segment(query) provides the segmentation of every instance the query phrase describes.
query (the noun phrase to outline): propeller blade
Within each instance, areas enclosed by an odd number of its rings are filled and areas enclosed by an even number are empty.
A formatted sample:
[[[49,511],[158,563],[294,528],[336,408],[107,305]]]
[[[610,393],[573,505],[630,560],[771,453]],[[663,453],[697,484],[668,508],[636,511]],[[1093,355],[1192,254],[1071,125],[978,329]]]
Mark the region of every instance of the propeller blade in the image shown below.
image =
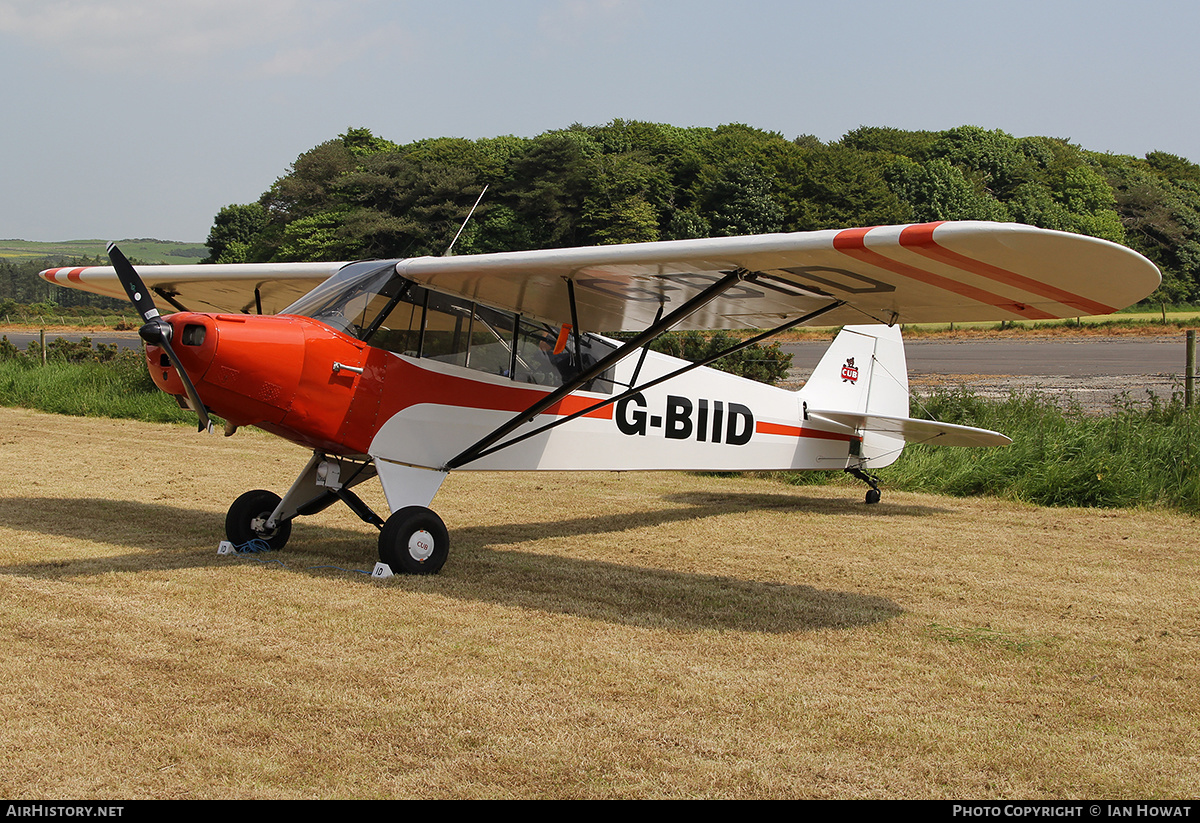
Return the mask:
[[[198,414],[198,432],[212,429],[212,423],[205,406],[201,400],[197,391],[189,376],[179,360],[169,341],[170,334],[164,335],[162,346],[180,376],[191,404]],[[170,329],[169,324],[161,320],[157,322]]]
[[[114,243],[109,243],[107,247],[108,255],[120,282],[137,311],[147,323],[160,316],[158,311],[150,294],[133,266]]]
[[[126,293],[145,323],[139,330],[139,335],[146,343],[163,348],[180,377],[191,405],[198,415],[198,431],[211,430],[212,424],[205,406],[189,376],[171,345],[172,326],[162,319],[149,292],[133,266],[114,243],[109,243],[107,248],[109,258]]]

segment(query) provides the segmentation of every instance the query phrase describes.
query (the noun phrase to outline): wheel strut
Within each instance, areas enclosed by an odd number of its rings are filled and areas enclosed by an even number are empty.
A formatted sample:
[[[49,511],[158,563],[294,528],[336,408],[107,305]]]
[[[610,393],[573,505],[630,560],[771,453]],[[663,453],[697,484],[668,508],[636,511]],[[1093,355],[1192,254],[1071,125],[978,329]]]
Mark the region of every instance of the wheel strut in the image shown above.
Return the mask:
[[[881,498],[881,491],[879,487],[879,479],[858,467],[845,468],[846,472],[868,484],[870,487],[866,494],[865,501],[866,504],[874,504],[879,502]]]

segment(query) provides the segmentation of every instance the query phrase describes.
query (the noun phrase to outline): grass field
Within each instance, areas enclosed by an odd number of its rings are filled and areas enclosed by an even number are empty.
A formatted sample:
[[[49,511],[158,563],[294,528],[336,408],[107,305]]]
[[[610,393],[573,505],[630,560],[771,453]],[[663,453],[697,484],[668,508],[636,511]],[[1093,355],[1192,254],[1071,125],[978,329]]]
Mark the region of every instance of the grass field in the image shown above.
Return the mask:
[[[44,242],[9,239],[0,239],[0,257],[12,260],[23,260],[50,257],[90,258],[95,257],[106,258],[107,240],[96,239]],[[116,241],[128,258],[146,263],[197,263],[209,253],[204,243],[194,242],[165,241],[142,238]]]
[[[1004,501],[887,493],[879,506],[864,507],[859,488],[786,486],[773,480],[674,474],[454,474],[434,503],[452,532],[451,559],[440,576],[373,581],[374,533],[340,506],[296,524],[288,550],[268,558],[220,558],[215,551],[228,501],[250,486],[285,489],[307,456],[300,449],[250,430],[227,440],[168,425],[58,416],[0,408],[0,452],[9,468],[0,484],[0,795],[21,798],[665,797],[1195,798],[1200,792],[1200,581],[1194,519],[1157,510],[1044,509]]]

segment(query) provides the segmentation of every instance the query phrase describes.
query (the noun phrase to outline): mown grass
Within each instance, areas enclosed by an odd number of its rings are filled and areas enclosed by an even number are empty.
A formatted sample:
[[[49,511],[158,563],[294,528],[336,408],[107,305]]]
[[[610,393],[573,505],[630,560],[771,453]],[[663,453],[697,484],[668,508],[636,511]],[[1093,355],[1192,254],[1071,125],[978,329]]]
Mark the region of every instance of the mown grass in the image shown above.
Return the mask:
[[[228,503],[250,487],[286,490],[307,457],[306,450],[249,428],[230,438],[198,436],[186,427],[92,420],[0,408],[0,459],[30,470],[0,476],[0,794],[10,800],[186,798],[890,798],[1051,800],[1195,797],[1200,746],[1200,562],[1193,518],[1161,510],[1050,509],[1002,500],[891,493],[867,507],[856,488],[792,488],[754,477],[717,478],[672,472],[452,472],[433,504],[451,529],[451,558],[439,576],[371,578],[378,532],[340,505],[298,521],[285,551],[253,556],[216,554]],[[378,512],[386,507],[378,482],[355,487]]]

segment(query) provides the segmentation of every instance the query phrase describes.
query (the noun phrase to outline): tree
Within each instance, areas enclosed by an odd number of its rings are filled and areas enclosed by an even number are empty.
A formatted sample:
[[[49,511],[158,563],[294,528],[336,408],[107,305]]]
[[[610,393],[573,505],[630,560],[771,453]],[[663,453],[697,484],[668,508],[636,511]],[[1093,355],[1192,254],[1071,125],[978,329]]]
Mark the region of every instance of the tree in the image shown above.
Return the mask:
[[[918,165],[904,157],[893,162],[884,175],[895,192],[912,209],[912,219],[921,222],[952,220],[1006,220],[1009,216],[1003,206],[986,192],[978,191],[966,178],[960,168],[941,157]]]
[[[210,255],[202,262],[211,263],[240,263],[247,262],[251,247],[266,225],[266,211],[260,203],[254,203],[243,205],[235,204],[223,207],[216,216],[206,242]]]
[[[701,199],[713,236],[731,236],[777,232],[782,229],[784,214],[783,210],[773,195],[771,179],[762,169],[748,162],[730,164],[705,190]]]
[[[1029,162],[1016,139],[1001,130],[986,130],[976,126],[962,126],[943,132],[927,149],[927,156],[931,158],[941,158],[977,176],[980,188],[1001,198],[1027,178]]]
[[[807,155],[807,168],[805,176],[795,187],[796,211],[789,218],[787,230],[813,230],[868,225],[886,225],[911,221],[911,208],[899,198],[885,180],[884,173],[893,160],[892,156],[848,148],[837,143]]]

